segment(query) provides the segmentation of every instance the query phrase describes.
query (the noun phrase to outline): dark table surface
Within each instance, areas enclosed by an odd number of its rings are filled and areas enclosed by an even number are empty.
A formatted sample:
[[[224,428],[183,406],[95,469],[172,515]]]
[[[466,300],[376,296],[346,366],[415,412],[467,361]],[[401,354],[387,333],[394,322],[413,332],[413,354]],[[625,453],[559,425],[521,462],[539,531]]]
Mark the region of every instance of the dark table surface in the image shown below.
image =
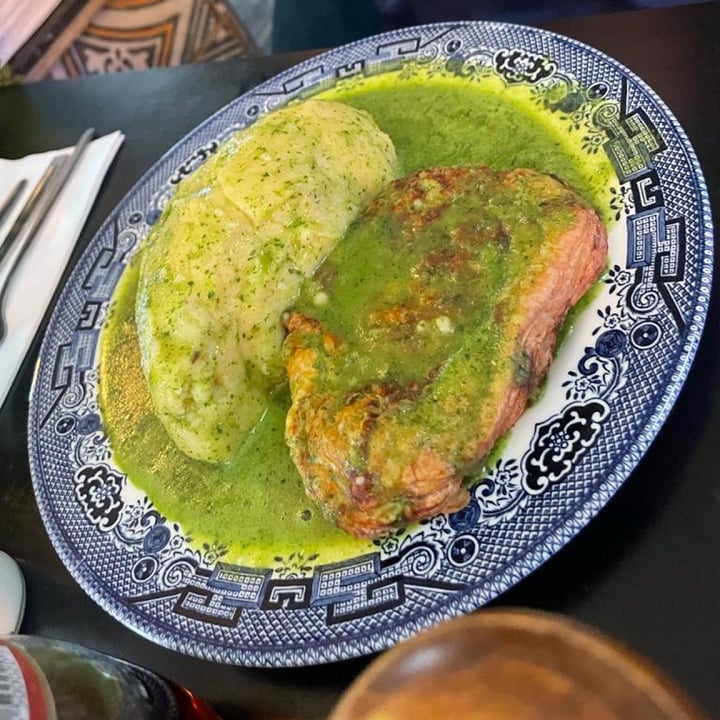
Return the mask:
[[[613,635],[661,667],[714,717],[720,717],[720,374],[718,370],[719,316],[713,301],[696,361],[674,409],[643,461],[604,510],[578,537],[536,572],[496,600],[497,605],[526,606],[566,613]],[[226,719],[280,715],[302,718],[323,718],[349,683],[367,664],[368,658],[309,668],[273,670],[229,667],[182,656],[143,639],[113,619],[85,595],[60,562],[45,533],[32,493],[26,448],[27,397],[39,342],[37,337],[0,415],[0,547],[19,559],[28,585],[27,611],[21,631],[75,641],[155,669],[206,697]],[[102,134],[121,128],[127,137],[82,234],[78,254],[127,190],[160,155],[208,115],[259,82],[303,58],[299,55],[281,55],[0,89],[0,157],[16,157],[69,144],[89,125]],[[658,92],[686,130],[703,167],[716,217],[720,214],[720,133],[717,126],[720,84],[720,2],[674,8],[576,19],[553,23],[547,27],[597,47],[625,64]]]

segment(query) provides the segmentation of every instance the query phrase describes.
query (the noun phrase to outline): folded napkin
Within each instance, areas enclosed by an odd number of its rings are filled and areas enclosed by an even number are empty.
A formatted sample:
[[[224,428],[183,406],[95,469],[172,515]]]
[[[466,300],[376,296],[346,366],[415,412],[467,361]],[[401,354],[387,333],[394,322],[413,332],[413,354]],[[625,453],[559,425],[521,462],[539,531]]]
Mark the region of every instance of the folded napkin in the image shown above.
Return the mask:
[[[0,408],[4,401],[49,304],[109,167],[124,139],[123,134],[118,131],[95,140],[86,147],[72,174],[57,198],[45,220],[17,266],[5,297],[4,310],[7,334],[0,344]],[[70,148],[27,156],[17,160],[0,159],[0,205],[22,177],[28,181],[25,191],[13,211],[0,226],[0,240],[4,238],[33,188],[53,158],[60,154],[68,152]]]

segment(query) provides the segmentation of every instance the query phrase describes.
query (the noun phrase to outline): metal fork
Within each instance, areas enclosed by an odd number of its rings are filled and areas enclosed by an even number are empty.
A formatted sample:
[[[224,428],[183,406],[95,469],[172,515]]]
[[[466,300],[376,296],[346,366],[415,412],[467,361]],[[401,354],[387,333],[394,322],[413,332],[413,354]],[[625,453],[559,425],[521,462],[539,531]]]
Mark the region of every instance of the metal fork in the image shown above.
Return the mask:
[[[4,302],[6,293],[16,269],[25,251],[32,241],[48,215],[51,208],[76,166],[82,154],[94,135],[94,128],[84,131],[70,154],[55,157],[33,190],[3,242],[0,246],[0,343],[4,339],[7,329],[4,317]]]
[[[0,210],[0,229],[2,226],[6,217],[10,215],[16,203],[22,195],[27,185],[27,180],[22,178],[15,186],[7,197]]]

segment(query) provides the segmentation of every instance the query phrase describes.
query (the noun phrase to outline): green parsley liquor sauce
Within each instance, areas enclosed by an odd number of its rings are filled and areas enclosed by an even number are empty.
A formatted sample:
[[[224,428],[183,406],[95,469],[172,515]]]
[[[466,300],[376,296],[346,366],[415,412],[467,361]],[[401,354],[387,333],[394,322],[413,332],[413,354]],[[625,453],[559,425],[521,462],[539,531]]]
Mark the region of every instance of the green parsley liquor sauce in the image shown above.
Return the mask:
[[[289,403],[289,393],[281,390],[269,399],[268,411],[229,463],[214,465],[191,459],[178,450],[155,414],[141,369],[134,307],[140,264],[137,257],[124,273],[116,291],[102,339],[100,362],[100,395],[103,419],[112,447],[115,461],[137,487],[146,493],[160,513],[181,526],[184,533],[199,547],[205,545],[227,551],[222,559],[255,566],[276,567],[282,564],[299,569],[314,555],[319,555],[318,562],[328,562],[366,550],[368,544],[344,533],[327,522],[306,496],[284,441],[284,422]]]
[[[135,260],[127,269],[117,289],[101,339],[100,398],[105,427],[112,445],[114,461],[170,521],[179,524],[194,546],[221,549],[223,560],[254,566],[285,567],[298,573],[318,562],[331,562],[372,550],[373,544],[350,537],[324,520],[320,510],[307,499],[284,440],[284,421],[289,402],[287,390],[281,389],[272,396],[262,420],[227,464],[212,465],[190,459],[176,449],[154,412],[140,367],[134,308],[139,263]],[[341,100],[371,113],[380,127],[392,137],[404,173],[435,165],[483,164],[498,169],[528,167],[567,179],[607,220],[612,168],[602,155],[589,156],[581,150],[580,138],[534,102],[527,88],[504,88],[494,77],[473,83],[448,75],[402,79],[395,73],[387,73],[333,88],[319,95],[325,99]]]

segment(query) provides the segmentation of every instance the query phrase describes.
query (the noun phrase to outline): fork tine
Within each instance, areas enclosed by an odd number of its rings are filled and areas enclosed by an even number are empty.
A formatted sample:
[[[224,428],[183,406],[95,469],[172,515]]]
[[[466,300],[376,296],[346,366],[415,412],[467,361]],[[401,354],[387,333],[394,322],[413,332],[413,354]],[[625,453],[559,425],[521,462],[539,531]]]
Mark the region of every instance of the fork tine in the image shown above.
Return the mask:
[[[9,215],[18,199],[24,191],[27,184],[27,180],[22,178],[11,191],[0,209],[0,226],[1,228],[7,216]]]
[[[33,214],[38,204],[41,200],[49,184],[55,173],[65,160],[65,155],[54,159],[48,166],[38,182],[34,187],[12,226],[0,245],[0,263],[15,243]]]

